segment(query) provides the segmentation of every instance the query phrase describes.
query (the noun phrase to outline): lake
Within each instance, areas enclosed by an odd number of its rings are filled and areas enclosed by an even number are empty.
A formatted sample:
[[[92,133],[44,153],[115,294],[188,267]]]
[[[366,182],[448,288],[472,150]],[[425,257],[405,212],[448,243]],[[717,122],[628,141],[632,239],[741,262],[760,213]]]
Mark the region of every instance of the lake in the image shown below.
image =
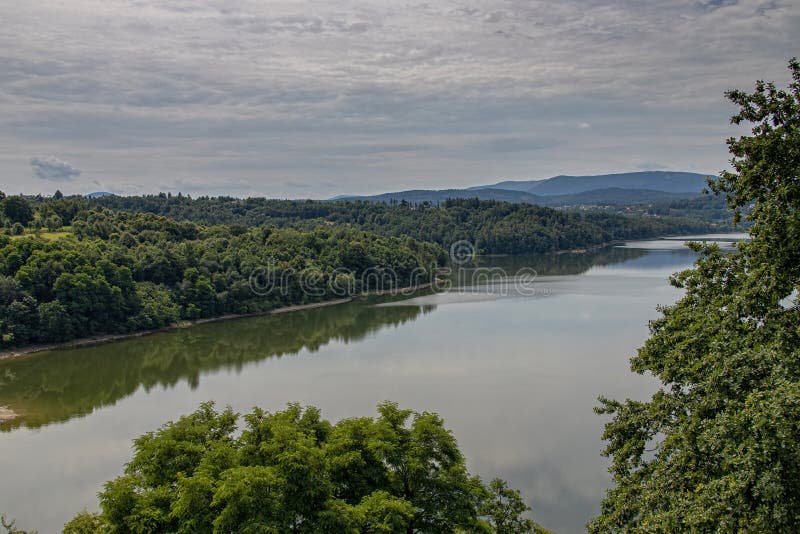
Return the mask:
[[[600,438],[604,419],[592,413],[598,396],[645,399],[657,386],[653,378],[630,373],[627,362],[648,335],[647,321],[657,316],[656,305],[673,303],[681,293],[667,284],[668,275],[690,265],[695,256],[680,240],[638,242],[581,254],[481,259],[478,267],[501,268],[512,275],[524,267],[537,271],[532,290],[520,295],[501,279],[464,277],[447,293],[424,291],[410,297],[376,296],[333,307],[205,324],[98,346],[36,354],[0,363],[0,402],[21,416],[0,426],[0,511],[16,518],[19,527],[53,533],[82,508],[96,509],[96,493],[104,482],[120,474],[131,453],[130,440],[211,400],[244,412],[257,405],[274,412],[292,401],[319,406],[327,419],[375,414],[375,406],[386,398],[400,402],[401,407],[438,412],[459,441],[471,471],[487,479],[497,476],[507,479],[532,505],[537,522],[557,532],[580,532],[596,511],[609,481]]]

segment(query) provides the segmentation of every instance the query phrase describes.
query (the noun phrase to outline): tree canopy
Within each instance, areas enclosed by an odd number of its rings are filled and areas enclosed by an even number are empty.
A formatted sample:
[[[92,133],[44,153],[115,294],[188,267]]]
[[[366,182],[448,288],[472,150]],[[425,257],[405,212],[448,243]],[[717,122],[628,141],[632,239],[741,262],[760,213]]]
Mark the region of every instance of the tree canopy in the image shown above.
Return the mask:
[[[691,210],[692,202],[671,207],[666,205],[654,216],[634,216],[596,211],[587,214],[532,205],[473,199],[450,199],[436,205],[425,202],[418,204],[403,202],[392,204],[361,201],[306,201],[272,200],[261,198],[201,197],[195,199],[161,194],[132,197],[109,196],[90,200],[91,204],[117,210],[154,213],[178,220],[187,220],[205,224],[242,224],[246,226],[269,224],[281,227],[312,228],[322,224],[342,224],[354,226],[363,230],[391,236],[409,236],[417,240],[434,242],[446,248],[456,241],[469,239],[480,252],[487,254],[532,254],[591,247],[617,240],[648,238],[660,235],[699,232],[729,226],[717,213],[713,223],[696,217],[701,212],[704,218],[708,210]]]
[[[134,440],[134,454],[123,475],[107,483],[100,495],[101,515],[79,513],[66,527],[65,531],[122,533],[165,532],[428,533],[474,532],[520,533],[544,531],[524,514],[529,511],[518,493],[496,479],[487,486],[468,472],[454,437],[437,414],[402,409],[390,401],[378,405],[378,417],[348,418],[333,424],[321,418],[319,409],[290,404],[286,410],[270,413],[257,408],[244,416],[244,430],[237,432],[238,415],[228,409],[218,412],[211,403],[202,404],[197,411]]]
[[[651,336],[632,361],[633,371],[654,374],[663,385],[648,401],[603,399],[599,412],[613,415],[605,430],[614,484],[603,500],[601,514],[588,525],[591,532],[796,532],[800,530],[800,304],[797,291],[800,287],[800,65],[796,59],[789,63],[792,81],[786,90],[758,80],[754,92],[730,91],[726,96],[741,109],[732,119],[733,124],[752,123],[752,134],[728,139],[734,172],[726,172],[710,186],[726,197],[732,209],[749,209],[752,240],[734,253],[724,253],[717,247],[696,247],[702,254],[694,267],[673,277],[673,284],[686,292],[677,304],[663,308],[661,317],[650,324]]]
[[[441,247],[407,238],[388,237],[341,226],[304,230],[223,226],[208,227],[149,214],[120,213],[107,210],[83,210],[71,220],[74,234],[54,241],[36,238],[10,239],[0,234],[0,347],[69,340],[79,336],[131,332],[162,327],[182,319],[262,312],[282,306],[320,302],[374,289],[380,284],[392,283],[394,288],[428,283],[435,267],[445,260]],[[259,283],[251,277],[263,270],[269,270],[271,279]]]

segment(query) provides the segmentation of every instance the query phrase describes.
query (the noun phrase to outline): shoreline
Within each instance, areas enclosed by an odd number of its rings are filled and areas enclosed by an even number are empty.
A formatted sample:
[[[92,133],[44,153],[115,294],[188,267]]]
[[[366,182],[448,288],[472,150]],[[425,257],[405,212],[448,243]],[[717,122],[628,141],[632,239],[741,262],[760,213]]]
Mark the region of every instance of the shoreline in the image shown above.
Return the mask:
[[[245,314],[228,314],[220,316],[191,320],[186,320],[156,329],[146,330],[121,334],[109,334],[77,339],[61,343],[43,344],[27,346],[0,352],[0,362],[39,352],[69,349],[104,344],[127,339],[146,336],[204,324],[244,318],[281,314],[332,306],[352,302],[357,296],[312,303],[279,307],[268,311]],[[2,407],[0,407],[0,420],[2,420]]]
[[[419,290],[431,287],[431,282],[415,286],[378,291],[366,292],[348,297],[306,304],[290,305],[272,309],[267,311],[244,314],[231,314],[192,320],[185,320],[169,325],[160,328],[120,334],[108,334],[77,339],[61,343],[41,344],[17,348],[0,352],[0,362],[13,359],[40,352],[53,351],[99,345],[191,327],[198,325],[238,319],[281,314],[314,309],[344,304],[363,297],[382,295],[412,294]],[[0,421],[3,417],[2,408],[0,405]]]
[[[8,407],[6,406],[0,406],[0,424],[16,419],[19,415]]]
[[[376,295],[410,295],[421,289],[431,287],[431,282],[417,286],[365,292],[354,296],[338,299],[306,304],[284,306],[267,311],[244,314],[229,314],[213,317],[191,320],[186,320],[156,329],[146,330],[121,334],[109,334],[77,339],[61,343],[57,343],[34,345],[4,351],[0,351],[0,362],[21,357],[38,352],[52,351],[104,344],[127,339],[151,335],[204,324],[244,318],[279,314],[325,307],[351,302],[356,299]],[[559,255],[568,254],[583,254],[627,242],[626,240],[613,240],[608,242],[597,244],[581,249],[575,249],[552,251],[543,254]],[[683,236],[669,234],[645,239],[660,240],[672,240]],[[498,257],[513,256],[513,254],[487,254],[476,257]],[[3,406],[0,406],[0,422],[3,418]]]

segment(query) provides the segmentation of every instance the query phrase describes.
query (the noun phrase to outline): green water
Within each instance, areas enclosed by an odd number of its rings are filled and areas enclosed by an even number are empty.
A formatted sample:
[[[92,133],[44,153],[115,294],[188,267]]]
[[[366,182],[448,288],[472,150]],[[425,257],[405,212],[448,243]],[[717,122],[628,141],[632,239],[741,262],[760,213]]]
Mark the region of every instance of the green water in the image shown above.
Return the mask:
[[[503,476],[524,493],[542,524],[559,532],[578,532],[597,509],[608,479],[600,452],[603,420],[591,412],[597,395],[642,398],[654,389],[654,381],[628,372],[628,359],[647,336],[647,320],[656,316],[655,305],[673,302],[680,294],[666,283],[669,274],[690,264],[694,256],[677,242],[648,242],[583,254],[527,258],[487,258],[480,266],[499,267],[512,274],[522,267],[536,269],[535,291],[522,297],[495,279],[460,288],[441,295],[427,290],[409,297],[373,297],[333,307],[208,324],[92,347],[38,354],[0,363],[0,403],[20,416],[0,427],[0,472],[6,483],[0,487],[0,510],[18,519],[18,526],[54,533],[77,511],[96,508],[96,493],[103,482],[117,475],[130,455],[131,439],[212,399],[241,411],[257,405],[275,411],[291,401],[317,405],[329,419],[372,414],[377,403],[390,398],[409,408],[439,412],[458,438],[472,471],[485,477]]]

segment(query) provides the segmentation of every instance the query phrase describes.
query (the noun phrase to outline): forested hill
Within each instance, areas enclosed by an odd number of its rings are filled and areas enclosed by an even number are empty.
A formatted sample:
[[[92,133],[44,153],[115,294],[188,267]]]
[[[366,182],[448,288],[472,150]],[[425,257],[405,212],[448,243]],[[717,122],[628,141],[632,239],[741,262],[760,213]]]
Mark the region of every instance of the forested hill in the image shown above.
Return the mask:
[[[437,265],[446,261],[441,248],[431,243],[420,243],[411,239],[382,236],[346,227],[320,228],[310,231],[264,227],[248,229],[236,226],[204,226],[149,214],[96,210],[79,212],[71,221],[73,230],[55,238],[49,231],[43,237],[0,235],[0,347],[66,341],[80,337],[133,332],[166,326],[183,319],[261,312],[284,306],[320,302],[370,290],[404,287],[429,282]]]
[[[693,218],[665,216],[653,217],[600,212],[583,214],[531,205],[469,199],[449,199],[436,206],[425,203],[414,205],[403,203],[393,205],[358,201],[287,201],[258,198],[239,199],[226,197],[192,199],[184,196],[163,195],[127,197],[106,197],[89,201],[91,206],[101,206],[116,210],[153,213],[179,220],[186,220],[209,224],[234,224],[246,226],[274,225],[280,227],[292,226],[306,228],[332,223],[353,225],[361,229],[392,236],[409,236],[422,241],[432,241],[446,247],[459,240],[471,240],[482,253],[496,254],[540,253],[588,247],[623,239],[647,238],[662,235],[716,230],[720,225]]]
[[[644,203],[663,202],[680,199],[697,199],[706,188],[708,175],[684,172],[647,171],[639,172],[586,176],[568,176],[562,175],[543,180],[507,181],[494,184],[457,189],[433,190],[406,190],[366,196],[341,196],[337,200],[364,200],[376,202],[400,202],[419,203],[426,202],[437,203],[449,198],[479,198],[483,200],[495,200],[518,203],[526,203],[554,207],[618,205],[627,206]]]
[[[363,276],[371,272],[391,273],[393,288],[429,282],[437,265],[446,262],[445,250],[457,241],[470,240],[478,253],[497,254],[542,253],[592,247],[613,241],[712,230],[712,223],[687,218],[631,216],[598,212],[582,214],[529,205],[471,199],[447,200],[438,206],[357,202],[282,201],[261,199],[198,198],[164,195],[140,197],[107,196],[91,199],[56,195],[52,198],[12,196],[2,199],[3,232],[0,236],[0,347],[63,341],[85,336],[130,332],[161,327],[183,319],[265,311],[281,306],[329,300],[343,295],[335,290],[346,287],[346,294],[372,289]],[[309,273],[320,287],[307,293],[296,276],[282,281],[281,291],[260,295],[253,291],[252,278],[254,271],[273,262],[275,275]]]

